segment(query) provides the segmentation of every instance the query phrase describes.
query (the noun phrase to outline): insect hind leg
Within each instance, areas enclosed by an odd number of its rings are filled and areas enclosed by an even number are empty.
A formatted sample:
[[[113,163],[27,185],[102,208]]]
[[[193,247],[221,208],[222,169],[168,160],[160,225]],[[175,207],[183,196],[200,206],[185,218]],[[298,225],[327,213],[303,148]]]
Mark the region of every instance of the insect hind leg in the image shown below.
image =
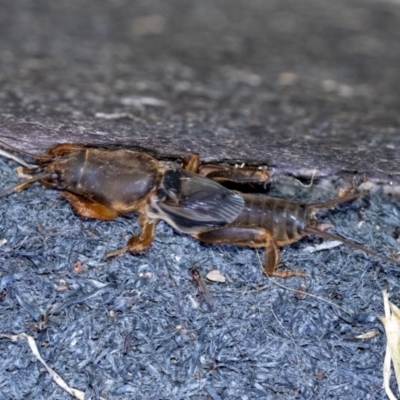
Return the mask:
[[[247,246],[255,248],[265,247],[265,254],[264,271],[266,275],[280,277],[303,276],[306,274],[302,271],[277,271],[276,268],[280,265],[279,260],[279,249],[272,235],[262,228],[248,228],[231,226],[202,233],[195,235],[198,239],[207,243],[216,244],[232,244],[240,246]]]
[[[307,206],[310,210],[314,210],[326,208],[331,208],[339,204],[351,201],[359,198],[363,195],[361,194],[353,194],[342,197],[330,200],[324,202],[320,202],[309,204],[307,204]]]

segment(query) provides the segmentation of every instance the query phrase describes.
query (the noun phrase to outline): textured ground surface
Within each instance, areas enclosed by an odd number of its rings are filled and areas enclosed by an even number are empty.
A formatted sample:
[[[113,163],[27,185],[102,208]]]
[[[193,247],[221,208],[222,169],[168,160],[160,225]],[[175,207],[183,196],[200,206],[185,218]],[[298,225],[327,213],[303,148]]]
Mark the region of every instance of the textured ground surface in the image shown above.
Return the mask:
[[[65,141],[140,146],[170,157],[198,150],[206,160],[256,163],[274,166],[277,175],[284,173],[302,177],[363,177],[386,184],[399,182],[399,117],[400,7],[397,2],[347,1],[229,1],[79,1],[75,0],[31,2],[16,0],[0,5],[0,138],[27,150],[44,151],[53,144]],[[0,200],[0,333],[28,333],[36,339],[43,358],[72,386],[86,392],[87,397],[113,399],[383,399],[382,368],[385,338],[377,316],[383,314],[381,290],[387,288],[393,302],[399,304],[399,268],[342,246],[310,254],[304,249],[321,241],[308,239],[282,250],[284,268],[306,270],[307,279],[271,280],[262,274],[263,252],[231,246],[208,246],[159,223],[155,242],[147,253],[104,260],[105,252],[121,247],[138,228],[134,219],[100,222],[77,217],[57,192],[35,186]],[[387,255],[398,248],[400,209],[397,199],[378,192],[372,196],[321,214],[322,222],[331,222],[340,234]],[[32,355],[27,343],[0,339],[0,399],[68,399]],[[306,188],[292,180],[286,185],[281,177],[273,182],[273,194],[311,201],[333,197],[332,187],[314,186]],[[212,310],[202,301],[188,271],[194,264],[203,276],[212,269],[219,269],[228,281],[223,284],[209,283],[216,304]],[[18,182],[13,162],[0,160],[0,187]],[[375,331],[373,339],[357,339],[358,334]],[[38,324],[48,310],[50,314],[46,325]]]
[[[165,224],[159,224],[155,242],[144,255],[127,255],[105,261],[104,253],[123,246],[131,233],[138,232],[135,220],[118,219],[114,222],[92,221],[77,217],[57,192],[34,186],[20,193],[6,197],[1,201],[0,294],[0,333],[16,333],[25,332],[34,336],[44,359],[72,386],[108,399],[277,399],[328,399],[384,399],[382,388],[382,367],[385,337],[377,316],[383,314],[381,290],[387,287],[394,303],[398,302],[400,268],[343,247],[311,254],[303,248],[320,242],[306,240],[283,251],[282,256],[285,268],[306,270],[307,279],[270,280],[263,275],[258,256],[263,259],[263,252],[229,246],[209,246],[177,233]],[[378,196],[342,207],[327,214],[339,233],[387,254],[400,247],[395,240],[400,222],[400,207]],[[3,360],[0,366],[0,399],[57,399],[66,397],[31,354],[27,343],[0,339],[0,347]],[[216,267],[228,280],[223,284],[208,284],[216,305],[210,310],[191,280],[189,269],[194,266],[204,275]],[[39,331],[37,326],[47,309],[51,311],[49,322]],[[373,339],[362,340],[355,337],[370,331],[377,333]],[[129,336],[131,344],[128,353],[124,355],[124,344]],[[2,170],[15,179],[15,172],[2,165]],[[359,228],[361,205],[366,208]]]

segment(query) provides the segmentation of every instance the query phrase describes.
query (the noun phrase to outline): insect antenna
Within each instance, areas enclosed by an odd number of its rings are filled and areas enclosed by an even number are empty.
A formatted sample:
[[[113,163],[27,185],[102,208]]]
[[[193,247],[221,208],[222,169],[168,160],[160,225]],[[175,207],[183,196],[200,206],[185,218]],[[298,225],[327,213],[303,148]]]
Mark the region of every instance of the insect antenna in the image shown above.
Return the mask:
[[[1,140],[0,141],[0,145],[18,153],[26,155],[35,159],[40,162],[48,162],[52,161],[52,157],[48,155],[39,155],[33,154],[17,148]],[[24,166],[31,169],[33,166],[29,164],[26,163],[18,157],[14,155],[4,151],[0,150],[0,154],[15,161]]]
[[[26,163],[23,159],[22,159],[15,155],[4,150],[0,149],[0,155],[5,157],[9,159],[11,159],[15,161],[24,167],[28,169],[31,169],[37,167],[34,165]]]
[[[306,226],[304,230],[305,233],[311,235],[311,234],[322,237],[326,239],[336,240],[341,242],[345,244],[349,247],[358,250],[360,250],[372,256],[377,257],[388,262],[395,263],[397,262],[393,259],[377,253],[361,245],[359,245],[338,235],[322,231],[316,228],[310,226]]]
[[[0,155],[8,158],[13,160],[22,165],[21,169],[25,172],[32,173],[37,172],[43,170],[43,165],[41,165],[52,161],[52,157],[47,155],[37,155],[24,151],[13,146],[1,140],[0,141],[0,145],[13,151],[26,155],[35,159],[38,161],[39,165],[33,165],[26,162],[17,156],[4,150],[0,149]],[[43,179],[43,176],[31,178],[15,185],[0,191],[0,198],[12,192],[17,192],[21,191],[28,186]]]

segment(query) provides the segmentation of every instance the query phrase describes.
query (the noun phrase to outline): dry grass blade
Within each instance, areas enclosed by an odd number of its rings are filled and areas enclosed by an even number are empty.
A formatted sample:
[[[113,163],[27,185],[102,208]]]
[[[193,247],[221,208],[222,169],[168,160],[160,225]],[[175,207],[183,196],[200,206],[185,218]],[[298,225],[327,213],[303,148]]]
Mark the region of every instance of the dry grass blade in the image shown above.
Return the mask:
[[[374,330],[369,331],[364,333],[363,334],[354,336],[356,339],[364,339],[362,340],[374,338],[378,333],[378,331],[374,329]]]
[[[58,385],[72,396],[79,400],[84,400],[85,396],[85,393],[77,389],[69,387],[65,381],[51,368],[48,366],[41,356],[38,349],[35,341],[33,337],[24,333],[15,335],[9,334],[0,334],[0,337],[5,337],[10,339],[14,341],[20,339],[27,340],[30,347],[32,351],[35,356],[41,363],[46,369],[54,381]],[[99,399],[104,400],[103,397]]]
[[[396,398],[389,387],[390,375],[391,374],[390,367],[390,359],[392,362],[394,367],[398,388],[400,388],[400,309],[393,304],[389,302],[386,290],[383,290],[383,296],[385,313],[385,317],[379,317],[384,326],[386,334],[387,340],[386,352],[384,364],[384,385],[385,391],[390,400],[396,400]]]

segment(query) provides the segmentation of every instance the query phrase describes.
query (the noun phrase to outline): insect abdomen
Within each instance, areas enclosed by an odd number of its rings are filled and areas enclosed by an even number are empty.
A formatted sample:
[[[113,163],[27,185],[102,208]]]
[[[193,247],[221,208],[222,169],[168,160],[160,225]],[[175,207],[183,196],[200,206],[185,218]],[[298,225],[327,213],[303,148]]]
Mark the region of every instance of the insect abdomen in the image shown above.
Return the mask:
[[[236,226],[263,228],[273,235],[276,242],[279,246],[291,243],[297,241],[304,236],[304,229],[308,221],[308,209],[306,205],[289,201],[284,199],[264,196],[247,195],[243,195],[245,202],[242,212],[232,224]]]

